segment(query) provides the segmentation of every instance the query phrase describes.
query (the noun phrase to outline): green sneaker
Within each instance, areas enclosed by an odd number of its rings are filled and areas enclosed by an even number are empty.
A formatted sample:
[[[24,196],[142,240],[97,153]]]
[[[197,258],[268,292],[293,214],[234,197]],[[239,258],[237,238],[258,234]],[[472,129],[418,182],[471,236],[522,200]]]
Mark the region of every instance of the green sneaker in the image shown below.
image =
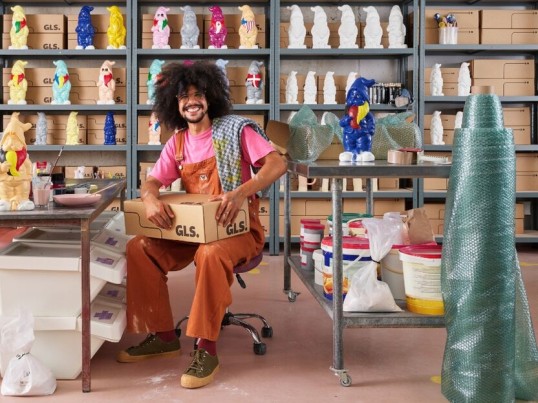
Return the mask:
[[[116,358],[119,363],[127,363],[136,362],[152,358],[169,357],[180,355],[180,344],[179,339],[169,342],[164,341],[154,334],[149,334],[139,345],[130,347],[118,353]]]
[[[200,388],[212,382],[215,374],[219,371],[219,361],[217,356],[211,356],[205,349],[201,348],[192,352],[193,360],[189,367],[181,377],[181,386],[189,389]]]

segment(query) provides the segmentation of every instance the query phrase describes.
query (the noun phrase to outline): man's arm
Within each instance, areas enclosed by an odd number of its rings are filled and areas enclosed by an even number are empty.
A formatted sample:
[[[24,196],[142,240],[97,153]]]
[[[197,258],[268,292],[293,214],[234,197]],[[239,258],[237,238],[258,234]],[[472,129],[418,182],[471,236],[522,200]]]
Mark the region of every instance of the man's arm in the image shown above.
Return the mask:
[[[148,176],[146,181],[141,188],[141,198],[145,207],[147,219],[160,228],[165,229],[171,229],[174,215],[169,205],[162,202],[159,198],[160,193],[159,190],[162,186],[161,182],[152,176]]]

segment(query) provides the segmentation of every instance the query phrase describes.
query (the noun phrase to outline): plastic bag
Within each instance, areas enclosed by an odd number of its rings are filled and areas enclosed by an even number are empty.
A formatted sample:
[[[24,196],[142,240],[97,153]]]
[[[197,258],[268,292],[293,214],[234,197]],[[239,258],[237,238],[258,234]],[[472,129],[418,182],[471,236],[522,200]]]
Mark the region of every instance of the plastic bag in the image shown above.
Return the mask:
[[[34,321],[32,316],[28,311],[20,312],[18,317],[9,318],[3,317],[0,323],[2,323],[0,330],[0,353],[2,357],[10,357],[3,379],[0,391],[2,395],[9,396],[28,396],[49,395],[55,392],[56,386],[56,380],[51,370],[29,352],[34,341],[34,336],[33,329]]]
[[[396,114],[390,115],[376,120],[376,128],[375,133],[372,137],[372,152],[377,160],[387,160],[387,155],[389,150],[409,147],[412,148],[422,148],[422,136],[421,131],[417,124],[411,121],[407,121],[415,115],[411,112],[403,112]]]
[[[389,287],[386,283],[377,280],[377,264],[383,257],[387,255],[395,242],[393,242],[401,236],[401,230],[394,219],[365,218],[362,222],[367,231],[370,245],[370,253],[373,260],[365,266],[360,268],[351,278],[351,285],[343,304],[343,311],[370,312],[398,312],[402,311],[395,302]]]

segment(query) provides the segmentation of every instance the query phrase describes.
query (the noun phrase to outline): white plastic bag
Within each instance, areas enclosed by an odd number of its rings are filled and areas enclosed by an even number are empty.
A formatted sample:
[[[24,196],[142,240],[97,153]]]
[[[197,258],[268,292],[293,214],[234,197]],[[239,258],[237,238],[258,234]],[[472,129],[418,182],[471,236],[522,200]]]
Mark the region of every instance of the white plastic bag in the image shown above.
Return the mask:
[[[397,312],[402,311],[395,302],[391,292],[387,284],[381,281],[377,280],[377,263],[390,251],[395,240],[401,236],[401,231],[394,219],[364,218],[363,222],[368,234],[371,255],[372,261],[352,275],[350,288],[343,303],[343,311],[368,312]]]
[[[30,350],[34,340],[33,328],[34,322],[31,312],[25,311],[19,314],[19,316],[11,318],[2,318],[2,324],[0,330],[0,353],[2,357],[10,357],[2,382],[0,391],[2,395],[9,396],[28,396],[49,395],[55,392],[56,386],[56,380],[51,370],[42,363],[35,357],[31,355]]]

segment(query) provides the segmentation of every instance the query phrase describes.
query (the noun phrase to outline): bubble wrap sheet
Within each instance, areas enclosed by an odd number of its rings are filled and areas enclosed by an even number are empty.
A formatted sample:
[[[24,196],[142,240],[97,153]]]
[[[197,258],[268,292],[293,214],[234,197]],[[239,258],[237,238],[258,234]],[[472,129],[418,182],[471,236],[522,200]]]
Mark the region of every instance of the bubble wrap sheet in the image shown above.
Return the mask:
[[[444,240],[441,270],[447,337],[442,369],[442,393],[450,402],[512,402],[516,399],[538,400],[538,353],[515,247],[514,222],[515,182],[515,151],[511,129],[504,129],[502,108],[497,96],[490,94],[469,95],[466,101],[462,128],[456,130],[452,156],[453,160],[446,203]]]

